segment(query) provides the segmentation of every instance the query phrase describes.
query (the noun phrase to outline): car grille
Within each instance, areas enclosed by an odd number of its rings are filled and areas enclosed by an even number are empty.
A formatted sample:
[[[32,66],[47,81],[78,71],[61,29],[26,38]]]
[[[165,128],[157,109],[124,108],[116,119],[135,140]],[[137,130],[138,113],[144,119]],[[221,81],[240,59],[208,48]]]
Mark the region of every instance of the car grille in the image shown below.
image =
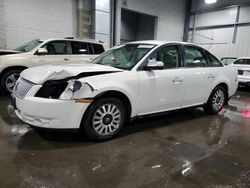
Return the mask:
[[[238,75],[243,75],[243,70],[238,70]]]
[[[16,84],[13,91],[14,95],[20,98],[24,98],[28,92],[34,84],[33,83],[22,78],[20,78]]]

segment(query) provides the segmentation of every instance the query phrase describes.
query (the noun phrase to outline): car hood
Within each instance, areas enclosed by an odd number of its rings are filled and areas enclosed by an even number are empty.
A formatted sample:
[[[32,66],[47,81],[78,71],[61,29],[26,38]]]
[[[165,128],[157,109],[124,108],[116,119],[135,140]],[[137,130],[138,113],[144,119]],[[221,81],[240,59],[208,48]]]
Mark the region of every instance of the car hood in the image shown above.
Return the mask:
[[[0,49],[0,52],[5,52],[16,53],[20,53],[20,51],[13,50],[7,49]]]
[[[113,67],[95,64],[89,63],[77,63],[79,64],[55,65],[48,65],[35,67],[24,70],[21,74],[21,77],[32,82],[36,84],[43,84],[45,81],[50,80],[59,80],[68,78],[72,77],[76,77],[80,78],[83,77],[109,73],[116,72],[120,72],[124,70],[116,68]]]
[[[20,53],[10,54],[0,56],[0,63],[2,62],[6,62],[25,59],[29,56],[26,55],[30,55],[28,52],[24,53],[22,53],[18,52]]]

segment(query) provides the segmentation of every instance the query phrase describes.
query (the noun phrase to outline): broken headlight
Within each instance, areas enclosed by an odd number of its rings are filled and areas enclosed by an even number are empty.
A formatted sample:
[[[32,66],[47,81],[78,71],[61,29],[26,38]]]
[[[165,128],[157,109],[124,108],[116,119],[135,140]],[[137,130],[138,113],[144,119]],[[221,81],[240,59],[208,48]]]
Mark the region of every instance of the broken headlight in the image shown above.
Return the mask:
[[[75,99],[74,95],[77,91],[81,89],[83,85],[82,84],[80,81],[74,80],[70,80],[69,79],[68,84],[64,92],[61,94],[60,99]]]
[[[64,91],[67,86],[68,85],[67,80],[56,80],[52,81],[46,81],[36,94],[35,96],[38,97],[47,98],[58,99],[60,96]]]

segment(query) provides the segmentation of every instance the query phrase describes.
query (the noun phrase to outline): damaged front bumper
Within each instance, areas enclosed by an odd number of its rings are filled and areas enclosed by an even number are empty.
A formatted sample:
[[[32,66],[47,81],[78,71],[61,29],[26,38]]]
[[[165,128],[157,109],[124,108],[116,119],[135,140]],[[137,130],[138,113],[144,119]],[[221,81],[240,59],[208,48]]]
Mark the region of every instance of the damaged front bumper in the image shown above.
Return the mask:
[[[79,102],[79,100],[70,100],[50,99],[35,97],[26,97],[22,99],[18,98],[19,97],[12,96],[12,107],[8,108],[13,110],[18,118],[29,125],[40,128],[61,129],[76,129],[80,128],[81,121],[84,113],[90,104],[91,100],[83,102]]]

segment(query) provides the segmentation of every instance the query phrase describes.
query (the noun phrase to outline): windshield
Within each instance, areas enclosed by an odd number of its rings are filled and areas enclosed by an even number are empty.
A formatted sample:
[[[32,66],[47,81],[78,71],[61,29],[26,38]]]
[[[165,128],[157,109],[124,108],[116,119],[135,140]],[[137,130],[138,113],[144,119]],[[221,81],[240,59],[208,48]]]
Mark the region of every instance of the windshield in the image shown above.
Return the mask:
[[[96,58],[90,63],[92,63],[110,66],[122,69],[130,70],[147,54],[154,46],[155,45],[135,44],[126,44],[128,45],[121,46],[111,49],[108,51],[102,54]]]
[[[229,65],[233,63],[236,59],[237,58],[222,58],[221,61],[224,65]]]
[[[33,40],[26,43],[14,49],[14,50],[22,52],[28,52],[32,50],[40,44],[43,42],[38,39],[35,40]]]

